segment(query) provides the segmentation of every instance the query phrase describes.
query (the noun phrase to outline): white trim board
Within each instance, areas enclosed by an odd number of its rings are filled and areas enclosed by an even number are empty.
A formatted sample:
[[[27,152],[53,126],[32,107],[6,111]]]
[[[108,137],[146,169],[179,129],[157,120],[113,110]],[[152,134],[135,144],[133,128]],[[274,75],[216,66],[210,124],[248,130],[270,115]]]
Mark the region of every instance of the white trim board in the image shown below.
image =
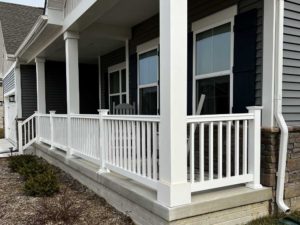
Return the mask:
[[[219,23],[223,24],[225,20],[231,20],[237,13],[237,5],[235,5],[218,12],[203,18],[193,23],[192,24],[192,32],[197,31],[201,29],[209,29],[216,26]]]

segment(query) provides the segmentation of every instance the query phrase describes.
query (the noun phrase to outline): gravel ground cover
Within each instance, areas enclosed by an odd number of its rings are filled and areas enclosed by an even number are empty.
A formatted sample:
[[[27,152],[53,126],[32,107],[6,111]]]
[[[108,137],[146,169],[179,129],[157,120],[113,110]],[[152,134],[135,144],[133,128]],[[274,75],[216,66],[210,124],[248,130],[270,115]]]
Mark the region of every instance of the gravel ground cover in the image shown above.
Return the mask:
[[[23,190],[24,180],[18,173],[13,173],[8,167],[8,158],[0,158],[0,225],[57,225],[101,225],[132,225],[134,224],[129,217],[118,211],[108,204],[104,199],[97,196],[91,191],[76,181],[70,176],[59,169],[55,168],[60,184],[60,192],[52,197],[43,198],[35,197],[29,197],[25,195]]]

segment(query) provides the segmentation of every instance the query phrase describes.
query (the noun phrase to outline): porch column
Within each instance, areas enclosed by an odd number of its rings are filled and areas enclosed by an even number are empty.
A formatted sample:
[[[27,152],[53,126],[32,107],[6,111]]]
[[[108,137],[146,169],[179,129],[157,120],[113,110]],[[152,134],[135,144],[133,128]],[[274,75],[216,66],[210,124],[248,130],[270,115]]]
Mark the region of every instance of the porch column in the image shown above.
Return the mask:
[[[78,114],[79,112],[79,75],[78,54],[78,43],[79,35],[76,33],[70,32],[68,31],[64,33],[65,46],[66,56],[66,72],[67,94],[67,112],[68,114],[73,113]]]
[[[36,67],[36,75],[37,93],[37,111],[40,113],[45,114],[46,112],[46,105],[45,86],[45,59],[43,58],[37,58],[35,59]]]
[[[187,126],[186,122],[187,112],[187,0],[160,0],[160,106],[161,110],[160,117],[160,129],[159,133],[160,155],[159,161],[160,169],[160,181],[158,189],[158,201],[167,206],[172,207],[190,203],[191,201],[191,189],[190,185],[187,181]]]

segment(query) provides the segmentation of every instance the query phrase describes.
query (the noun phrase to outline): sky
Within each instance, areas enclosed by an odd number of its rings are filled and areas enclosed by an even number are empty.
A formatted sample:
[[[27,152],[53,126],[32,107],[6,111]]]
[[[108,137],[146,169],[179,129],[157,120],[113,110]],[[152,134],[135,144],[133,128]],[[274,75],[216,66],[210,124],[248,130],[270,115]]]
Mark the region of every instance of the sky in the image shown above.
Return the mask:
[[[19,4],[32,6],[39,7],[44,7],[44,1],[46,0],[0,0],[0,2],[5,2]]]

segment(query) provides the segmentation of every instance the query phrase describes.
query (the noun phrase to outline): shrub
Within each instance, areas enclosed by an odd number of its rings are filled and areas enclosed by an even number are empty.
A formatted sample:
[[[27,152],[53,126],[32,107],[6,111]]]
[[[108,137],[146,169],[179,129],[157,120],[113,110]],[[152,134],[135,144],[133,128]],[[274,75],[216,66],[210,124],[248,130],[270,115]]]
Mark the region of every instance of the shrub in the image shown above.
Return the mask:
[[[40,224],[73,224],[79,221],[81,216],[86,210],[86,204],[82,203],[78,204],[78,201],[74,200],[73,196],[71,196],[70,192],[65,188],[60,196],[53,198],[41,198],[37,205],[36,212],[35,216],[31,217],[31,221],[28,223],[33,225]]]
[[[20,155],[16,156],[11,156],[9,159],[9,167],[13,172],[17,172],[25,179],[24,190],[26,195],[32,196],[36,196],[40,197],[47,196],[51,196],[55,193],[59,191],[59,186],[57,177],[54,171],[51,166],[35,156],[31,155]]]
[[[35,165],[39,162],[37,162],[37,157],[32,155],[16,155],[14,156],[10,156],[9,159],[9,168],[14,172],[18,172],[23,168],[29,164]]]
[[[29,176],[25,183],[24,188],[25,194],[32,196],[38,197],[51,196],[59,191],[59,187],[58,180],[53,170],[49,169],[43,172],[44,173],[37,174],[34,176]]]

